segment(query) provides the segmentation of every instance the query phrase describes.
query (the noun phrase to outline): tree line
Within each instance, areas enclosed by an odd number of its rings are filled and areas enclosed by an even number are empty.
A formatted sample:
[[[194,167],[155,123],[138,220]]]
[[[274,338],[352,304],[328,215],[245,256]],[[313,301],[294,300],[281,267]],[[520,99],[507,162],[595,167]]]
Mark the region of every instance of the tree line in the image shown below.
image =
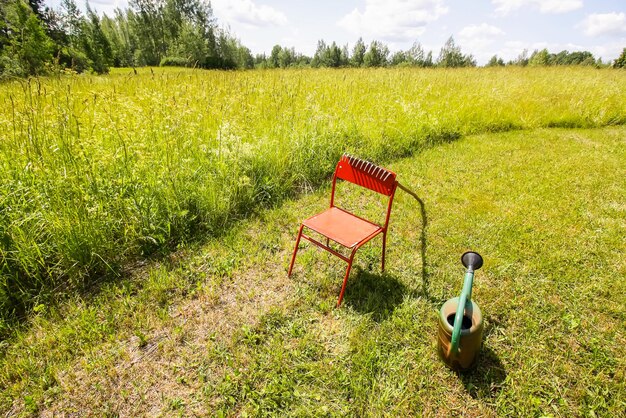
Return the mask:
[[[77,6],[75,0],[62,0],[60,8],[56,10],[43,6],[43,0],[0,0],[0,75],[4,77],[38,75],[61,70],[78,72],[91,71],[99,74],[108,72],[110,67],[165,66],[180,66],[221,69],[312,67],[380,67],[399,66],[422,67],[473,67],[478,64],[472,55],[463,53],[452,37],[447,40],[436,58],[419,43],[414,43],[411,48],[391,53],[387,45],[374,39],[368,46],[360,37],[352,48],[320,40],[312,57],[297,52],[292,48],[275,45],[269,54],[252,55],[250,50],[228,31],[218,26],[209,2],[202,0],[130,0],[128,9],[117,9],[112,17],[95,13],[87,2],[84,14]],[[515,60],[505,61],[494,55],[485,66],[515,65],[520,66],[580,65],[607,66],[588,51],[550,53],[547,49],[533,51],[530,57],[525,49]],[[626,60],[626,48],[614,63],[614,67],[623,67]]]
[[[437,58],[433,58],[433,51],[426,52],[420,43],[416,42],[407,50],[402,50],[391,53],[388,47],[384,43],[374,40],[367,47],[360,37],[351,49],[346,45],[340,47],[334,42],[328,44],[323,40],[318,41],[317,50],[312,58],[296,52],[294,48],[283,47],[279,45],[274,46],[269,56],[262,54],[256,55],[254,59],[254,67],[259,68],[320,67],[338,68],[343,67],[392,67],[396,66],[417,67],[443,67],[448,68],[477,66],[475,58],[470,54],[464,54],[451,36],[441,49]],[[577,51],[571,52],[564,50],[558,53],[551,53],[546,49],[533,51],[530,55],[526,49],[516,58],[507,62],[495,55],[487,62],[486,67],[509,66],[540,66],[575,65],[605,67],[611,64],[602,62],[601,58],[595,58],[590,51]],[[614,61],[612,65],[617,68],[626,66],[626,47],[621,55]]]
[[[591,52],[587,51],[577,51],[571,52],[564,50],[558,53],[551,53],[545,48],[541,50],[535,50],[528,56],[528,50],[524,50],[517,58],[506,63],[495,55],[490,59],[486,65],[488,67],[511,65],[526,66],[544,66],[575,65],[603,67],[611,64],[602,62],[601,58],[595,58]],[[613,62],[613,67],[621,67],[620,62],[620,57]],[[626,47],[621,55],[626,57]]]
[[[335,41],[328,45],[324,40],[318,41],[317,49],[313,57],[308,57],[302,54],[297,53],[294,48],[288,48],[275,45],[269,57],[263,54],[255,57],[255,66],[261,68],[318,67],[338,68],[343,67],[377,67],[398,66],[431,67],[437,66],[444,67],[453,67],[476,66],[476,62],[473,56],[463,54],[451,36],[441,50],[438,59],[434,61],[432,51],[426,52],[420,43],[416,42],[406,51],[401,50],[391,54],[387,44],[374,40],[367,47],[361,37],[350,50],[347,44],[339,48]]]
[[[209,3],[202,0],[130,0],[128,9],[123,10],[117,9],[112,17],[106,15],[100,16],[92,10],[88,2],[84,14],[78,7],[75,0],[62,0],[60,8],[56,10],[43,6],[43,0],[0,0],[0,72],[6,76],[38,75],[57,69],[66,69],[78,72],[91,71],[98,73],[107,73],[110,67],[122,67],[176,65],[228,69],[253,67],[253,58],[251,52],[226,30],[218,27]]]

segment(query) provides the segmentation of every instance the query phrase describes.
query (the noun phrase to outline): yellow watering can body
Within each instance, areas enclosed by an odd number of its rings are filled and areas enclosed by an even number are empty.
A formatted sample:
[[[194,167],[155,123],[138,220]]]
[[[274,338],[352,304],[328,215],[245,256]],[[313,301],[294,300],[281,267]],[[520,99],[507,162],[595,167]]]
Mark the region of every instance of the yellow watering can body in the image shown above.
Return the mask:
[[[438,347],[439,355],[450,368],[461,371],[471,368],[474,364],[477,358],[482,345],[482,336],[484,327],[484,323],[481,311],[478,305],[473,301],[468,301],[464,309],[459,342],[457,352],[452,351],[452,342],[453,326],[459,302],[459,296],[446,301],[440,310],[438,329]]]

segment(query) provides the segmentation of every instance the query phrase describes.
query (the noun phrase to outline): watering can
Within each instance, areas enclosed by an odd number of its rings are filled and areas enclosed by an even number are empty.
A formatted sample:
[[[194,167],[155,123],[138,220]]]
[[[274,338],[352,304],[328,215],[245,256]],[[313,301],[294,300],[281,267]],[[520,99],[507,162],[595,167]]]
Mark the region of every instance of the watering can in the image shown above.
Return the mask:
[[[474,271],[480,269],[484,263],[482,257],[476,252],[468,251],[463,254],[461,259],[462,263],[467,269],[465,275],[463,288],[460,296],[447,300],[440,310],[438,332],[438,350],[441,357],[450,368],[460,371],[469,369],[474,365],[479,353],[482,343],[482,335],[484,326],[482,314],[478,305],[471,299]]]

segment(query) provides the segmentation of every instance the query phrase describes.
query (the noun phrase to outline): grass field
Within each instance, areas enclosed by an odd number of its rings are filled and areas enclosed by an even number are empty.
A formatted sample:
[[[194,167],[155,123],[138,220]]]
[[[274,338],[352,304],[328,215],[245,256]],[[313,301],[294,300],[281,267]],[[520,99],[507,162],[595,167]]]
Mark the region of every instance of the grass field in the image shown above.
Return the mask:
[[[548,127],[599,127],[626,123],[626,72],[585,68],[504,69],[422,70],[317,70],[232,72],[149,69],[117,71],[106,77],[82,76],[24,80],[0,85],[0,227],[0,335],[9,335],[18,320],[47,309],[60,298],[89,289],[108,278],[118,279],[151,256],[163,256],[199,239],[224,234],[234,222],[299,194],[316,189],[328,176],[340,154],[346,151],[381,162],[388,162],[468,134]]]
[[[344,264],[311,247],[301,249],[293,278],[285,276],[299,220],[327,206],[327,186],[237,223],[221,236],[190,245],[101,286],[90,295],[71,295],[64,303],[39,310],[20,334],[3,343],[0,406],[11,415],[152,416],[564,416],[626,416],[626,281],[625,243],[626,127],[596,129],[541,129],[469,136],[387,164],[423,200],[423,206],[399,190],[391,218],[386,274],[379,272],[380,241],[375,240],[359,252],[342,309],[334,309]],[[476,370],[462,376],[449,371],[436,355],[436,313],[445,299],[459,294],[464,273],[458,257],[468,248],[482,253],[486,265],[476,273],[473,296],[487,319],[484,346]],[[350,193],[347,204],[360,206],[365,196]]]

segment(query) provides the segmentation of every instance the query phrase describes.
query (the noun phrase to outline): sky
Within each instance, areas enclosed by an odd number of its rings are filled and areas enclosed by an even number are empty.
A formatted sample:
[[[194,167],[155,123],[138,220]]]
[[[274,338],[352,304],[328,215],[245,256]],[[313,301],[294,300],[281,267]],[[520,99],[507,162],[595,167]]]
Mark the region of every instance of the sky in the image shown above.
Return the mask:
[[[273,46],[294,47],[296,51],[312,56],[320,38],[328,44],[334,41],[340,46],[347,45],[351,49],[360,36],[367,43],[377,39],[388,45],[391,51],[405,50],[418,41],[427,51],[432,49],[434,59],[450,35],[465,53],[471,53],[481,65],[485,63],[495,54],[507,61],[516,58],[526,48],[530,54],[536,49],[547,48],[550,52],[587,50],[606,61],[615,59],[626,46],[626,0],[370,0],[212,0],[211,5],[219,26],[226,28],[254,53],[270,53]],[[115,7],[126,8],[129,0],[89,0],[91,8],[112,17]],[[61,0],[45,0],[46,4],[56,8]]]

